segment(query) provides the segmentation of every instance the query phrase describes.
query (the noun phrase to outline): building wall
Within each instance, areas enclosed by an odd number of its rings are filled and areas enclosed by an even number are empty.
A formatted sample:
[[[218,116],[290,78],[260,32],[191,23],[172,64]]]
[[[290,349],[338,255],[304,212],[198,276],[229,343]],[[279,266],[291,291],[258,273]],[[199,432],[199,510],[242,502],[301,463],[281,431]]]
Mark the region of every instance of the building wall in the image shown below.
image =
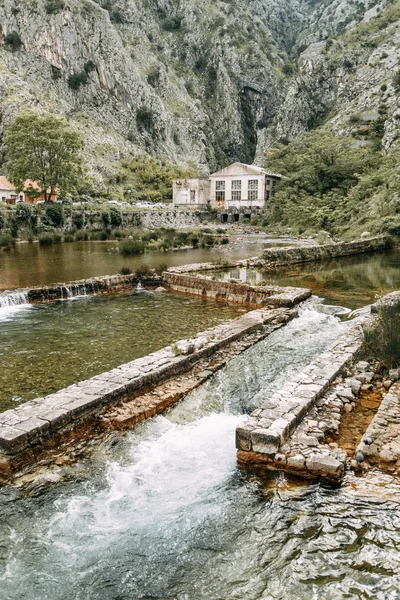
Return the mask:
[[[239,208],[252,206],[262,208],[265,203],[265,174],[261,175],[234,175],[227,177],[211,177],[211,201],[213,206],[217,208]],[[216,201],[216,192],[217,182],[225,181],[225,203]],[[248,196],[249,184],[249,180],[258,181],[258,187],[257,200],[249,200]],[[232,181],[240,181],[241,189],[241,200],[232,199],[233,186]]]
[[[21,192],[17,194],[16,190],[12,190],[3,188],[0,188],[0,201],[9,203],[10,204],[14,204],[18,201],[25,201],[25,193]]]
[[[208,179],[182,179],[173,181],[173,204],[181,206],[184,205],[194,206],[201,205],[206,205],[209,200],[210,194],[210,183]]]

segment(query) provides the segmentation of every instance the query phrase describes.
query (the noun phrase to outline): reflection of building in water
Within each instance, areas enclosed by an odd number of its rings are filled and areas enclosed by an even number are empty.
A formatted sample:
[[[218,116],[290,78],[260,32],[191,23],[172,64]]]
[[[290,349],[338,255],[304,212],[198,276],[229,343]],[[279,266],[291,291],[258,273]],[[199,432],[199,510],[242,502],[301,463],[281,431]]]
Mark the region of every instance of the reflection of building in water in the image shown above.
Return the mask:
[[[263,282],[263,277],[261,273],[254,270],[247,269],[246,267],[239,267],[234,269],[220,273],[218,278],[223,281],[230,281],[234,280],[239,281],[243,283],[247,283],[251,285],[258,285]]]
[[[173,184],[173,202],[175,206],[189,205],[196,206],[210,204],[212,208],[222,211],[221,220],[225,222],[238,222],[250,217],[265,206],[272,195],[276,184],[282,176],[276,173],[271,173],[260,167],[237,162],[209,176],[209,178],[195,179],[175,180]]]

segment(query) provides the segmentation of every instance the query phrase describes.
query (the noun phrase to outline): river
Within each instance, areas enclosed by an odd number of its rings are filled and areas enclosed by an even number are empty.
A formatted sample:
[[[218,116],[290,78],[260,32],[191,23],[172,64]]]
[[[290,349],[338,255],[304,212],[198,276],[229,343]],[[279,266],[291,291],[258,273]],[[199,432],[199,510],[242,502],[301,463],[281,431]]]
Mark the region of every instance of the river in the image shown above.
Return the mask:
[[[49,246],[41,246],[37,243],[29,244],[17,244],[14,250],[7,252],[0,250],[0,290],[37,286],[107,275],[114,275],[120,272],[122,267],[130,267],[133,271],[142,266],[151,268],[168,267],[192,263],[214,261],[226,258],[237,260],[260,255],[265,247],[292,244],[296,241],[290,238],[259,234],[232,235],[230,244],[211,248],[202,248],[153,253],[123,258],[118,251],[118,242],[77,242],[57,244]]]
[[[164,415],[147,421],[129,432],[108,434],[85,458],[70,465],[39,469],[35,477],[0,490],[0,598],[6,600],[193,600],[329,600],[359,599],[396,600],[400,597],[400,520],[398,506],[400,487],[394,478],[374,473],[361,480],[349,475],[339,489],[294,481],[282,475],[272,475],[261,480],[237,469],[234,441],[235,428],[253,408],[314,358],[349,327],[352,321],[340,320],[315,296],[301,306],[299,317],[232,361],[209,382],[193,392]],[[398,285],[395,265],[391,283],[382,276],[367,296]],[[362,270],[371,282],[367,256]],[[349,273],[343,283],[343,291],[352,279]],[[346,304],[361,305],[359,297],[352,301]],[[66,306],[74,306],[78,301],[67,301]]]
[[[395,498],[399,487],[388,477],[363,490],[352,478],[339,489],[291,482],[282,476],[273,476],[261,481],[240,471],[235,464],[234,429],[256,402],[308,362],[349,326],[319,311],[316,298],[302,307],[300,318],[235,359],[209,383],[193,393],[164,416],[152,419],[126,434],[112,434],[84,461],[67,468],[57,467],[21,489],[5,488],[0,493],[2,516],[0,528],[0,587],[4,600],[61,600],[223,600],[230,598],[245,600],[292,600],[361,598],[398,599],[400,564],[400,520],[395,502],[383,498],[379,488],[386,484],[386,492]]]

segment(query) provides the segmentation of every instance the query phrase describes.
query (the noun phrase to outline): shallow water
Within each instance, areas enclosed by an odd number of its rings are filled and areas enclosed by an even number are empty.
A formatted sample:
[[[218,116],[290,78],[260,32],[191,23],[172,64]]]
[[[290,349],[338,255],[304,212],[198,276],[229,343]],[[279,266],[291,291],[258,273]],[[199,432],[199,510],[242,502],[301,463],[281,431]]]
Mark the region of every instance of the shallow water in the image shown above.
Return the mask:
[[[279,240],[261,235],[233,236],[233,244],[207,249],[202,248],[158,253],[153,253],[123,258],[118,251],[118,242],[78,242],[58,244],[46,247],[36,244],[19,244],[10,252],[0,251],[0,290],[45,285],[57,282],[65,282],[105,275],[114,275],[120,272],[122,267],[129,267],[133,270],[143,265],[156,269],[162,265],[167,267],[200,262],[205,262],[227,258],[236,260],[259,255],[265,246],[270,244],[275,245]]]
[[[164,416],[150,420],[127,434],[112,434],[89,458],[70,469],[57,468],[43,477],[60,481],[48,487],[40,479],[24,489],[6,488],[0,494],[2,517],[0,528],[0,588],[4,599],[123,600],[223,600],[230,598],[243,600],[376,598],[384,600],[398,598],[400,563],[400,519],[397,503],[382,499],[382,488],[395,499],[400,489],[390,477],[376,478],[369,486],[350,478],[340,490],[291,482],[280,476],[272,476],[262,482],[241,472],[236,465],[234,430],[248,411],[279,384],[280,378],[298,371],[350,325],[320,311],[314,298],[302,310],[299,318],[229,363],[209,384],[195,391]]]
[[[0,309],[0,363],[5,366],[0,372],[0,410],[11,408],[22,402],[51,393],[76,382],[83,380],[150,353],[183,338],[190,337],[197,333],[243,313],[243,308],[171,293],[133,293],[83,297],[48,304],[7,307]]]
[[[255,285],[269,285],[298,286],[312,289],[313,293],[326,299],[327,304],[336,304],[354,309],[374,302],[378,298],[394,290],[400,289],[400,250],[395,250],[389,253],[375,254],[366,254],[349,257],[342,257],[330,260],[291,266],[287,268],[265,272],[265,271],[245,268],[218,272],[215,277],[225,280],[233,278]]]

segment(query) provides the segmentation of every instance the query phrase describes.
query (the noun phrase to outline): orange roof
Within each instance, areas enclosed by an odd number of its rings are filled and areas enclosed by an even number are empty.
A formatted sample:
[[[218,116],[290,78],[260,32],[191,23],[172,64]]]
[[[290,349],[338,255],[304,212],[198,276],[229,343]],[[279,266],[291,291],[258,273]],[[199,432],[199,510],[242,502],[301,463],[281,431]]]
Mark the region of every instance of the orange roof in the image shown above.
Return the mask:
[[[3,176],[0,176],[0,189],[5,190],[15,191],[16,188]]]

